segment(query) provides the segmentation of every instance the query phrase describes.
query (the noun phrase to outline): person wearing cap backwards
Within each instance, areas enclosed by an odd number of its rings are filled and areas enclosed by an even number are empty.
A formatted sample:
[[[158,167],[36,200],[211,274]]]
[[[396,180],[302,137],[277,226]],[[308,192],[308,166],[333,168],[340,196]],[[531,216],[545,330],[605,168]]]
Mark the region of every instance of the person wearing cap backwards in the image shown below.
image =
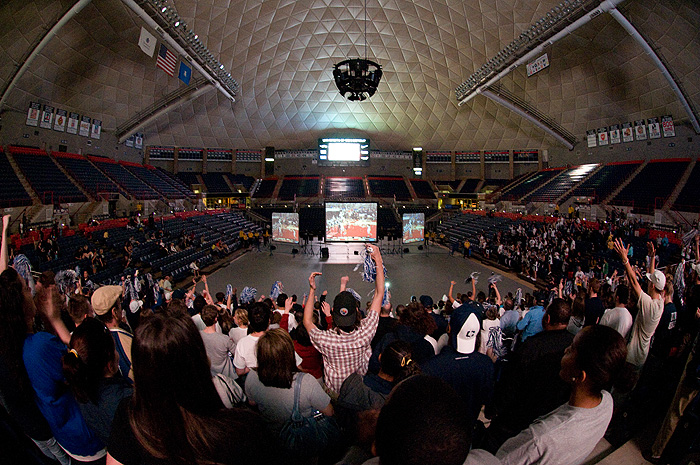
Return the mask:
[[[318,272],[312,273],[309,278],[310,289],[304,310],[303,323],[308,332],[312,345],[323,355],[325,385],[336,398],[345,379],[352,373],[366,375],[371,354],[371,341],[376,331],[384,293],[385,278],[382,258],[378,247],[367,246],[367,250],[376,265],[375,293],[366,318],[360,321],[358,303],[353,294],[347,291],[340,292],[333,301],[332,316],[334,328],[322,331],[313,324],[313,317],[316,285],[315,278],[322,273]],[[321,304],[328,308],[328,303]]]
[[[614,244],[614,249],[620,256],[626,272],[631,290],[638,298],[638,312],[632,327],[630,341],[628,345],[628,351],[627,362],[633,365],[637,373],[640,372],[646,360],[649,351],[651,339],[663,314],[664,302],[661,294],[666,284],[665,274],[659,270],[655,270],[655,249],[653,243],[649,242],[648,246],[649,254],[651,258],[648,272],[646,276],[649,281],[648,288],[648,294],[644,292],[637,279],[636,273],[630,264],[628,257],[629,246],[625,247],[622,241],[618,237]]]
[[[97,318],[105,324],[109,329],[114,340],[116,349],[119,354],[119,367],[122,375],[133,381],[133,372],[131,360],[131,351],[133,335],[120,327],[120,322],[124,321],[124,314],[121,306],[123,291],[122,286],[112,285],[99,287],[93,294],[91,298],[92,307]]]
[[[449,344],[440,353],[423,364],[422,369],[423,373],[440,378],[452,386],[458,393],[467,405],[469,413],[469,424],[473,426],[477,419],[482,406],[491,398],[494,385],[494,369],[492,360],[486,355],[478,352],[478,341],[482,324],[480,314],[468,305],[462,305],[453,311],[448,328],[449,338]]]

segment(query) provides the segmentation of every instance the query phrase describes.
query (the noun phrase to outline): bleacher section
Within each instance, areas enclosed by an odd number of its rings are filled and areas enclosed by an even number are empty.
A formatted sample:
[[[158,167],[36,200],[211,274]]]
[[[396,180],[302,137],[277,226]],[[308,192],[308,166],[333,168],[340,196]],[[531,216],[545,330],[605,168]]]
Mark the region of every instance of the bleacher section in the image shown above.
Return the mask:
[[[503,193],[501,200],[519,200],[531,192],[540,187],[562,172],[563,168],[550,168],[537,172],[535,175],[512,187]]]
[[[184,184],[181,180],[174,175],[160,168],[155,168],[154,173],[164,181],[168,183],[180,192],[186,198],[194,198],[195,196],[191,189]]]
[[[232,184],[236,185],[239,184],[241,185],[249,192],[255,180],[255,178],[246,175],[238,174],[227,174]]]
[[[194,185],[201,184],[197,177],[197,173],[187,172],[178,172],[177,177],[187,188],[192,189],[192,186]]]
[[[684,186],[678,196],[673,205],[673,209],[676,210],[688,212],[700,212],[700,163],[696,162]]]
[[[526,202],[553,202],[570,190],[575,185],[588,176],[590,172],[597,168],[599,164],[585,164],[577,167],[565,170],[549,183],[541,187],[528,196],[522,199]]]
[[[651,160],[620,192],[609,204],[623,206],[632,206],[635,213],[651,214],[655,208],[661,208],[673,191],[678,182],[690,163],[690,159],[667,159],[663,160]]]
[[[314,197],[318,195],[319,191],[319,176],[285,176],[282,182],[278,196],[279,200],[292,200],[296,197]]]
[[[232,189],[229,185],[224,177],[224,173],[215,172],[211,173],[201,174],[201,177],[207,189],[207,195],[228,195],[232,194]]]
[[[124,162],[118,163],[105,157],[91,156],[87,157],[92,162],[115,182],[137,200],[152,200],[159,199],[160,195],[157,192],[135,176],[122,165]]]
[[[300,237],[323,237],[325,234],[325,211],[324,207],[308,207],[300,209],[299,213],[300,231]]]
[[[403,178],[399,177],[367,176],[370,191],[373,196],[385,198],[395,198],[399,201],[408,201],[412,200],[410,193]]]
[[[272,179],[265,179],[261,180],[255,192],[251,193],[251,197],[260,198],[271,198],[273,194],[278,180],[276,178]]]
[[[181,199],[186,198],[184,194],[169,183],[156,174],[155,168],[151,167],[151,168],[141,165],[133,163],[122,162],[122,166],[146,184],[156,190],[159,194],[167,199]]]
[[[43,203],[47,204],[51,203],[84,202],[88,200],[75,184],[62,172],[44,150],[10,146],[8,150],[12,153],[17,164],[23,174]]]
[[[472,246],[472,250],[481,254],[479,247],[479,236],[483,234],[487,242],[491,242],[498,232],[505,231],[513,223],[512,219],[500,217],[493,217],[469,214],[458,214],[443,222],[437,228],[437,233],[446,235],[449,242],[455,242],[461,246],[465,240],[469,240]]]
[[[598,202],[602,202],[641,165],[642,161],[633,161],[629,162],[611,163],[604,166],[574,189],[569,195],[561,200],[562,203],[571,197],[589,197],[593,198]]]
[[[65,170],[72,175],[75,180],[81,184],[83,188],[98,200],[106,199],[105,194],[117,194],[122,193],[126,195],[115,183],[108,178],[91,163],[88,159],[81,155],[77,154],[61,152],[53,152],[52,154]]]
[[[435,194],[431,185],[427,180],[419,179],[411,179],[410,182],[416,194],[417,198],[422,199],[436,199]]]
[[[28,206],[32,204],[32,200],[30,195],[26,191],[7,158],[4,151],[0,147],[0,207]]]
[[[365,198],[364,184],[361,177],[326,177],[324,181],[324,194],[325,198],[333,198],[337,197],[352,198]]]
[[[464,184],[460,190],[460,193],[474,193],[479,184],[481,180],[479,179],[466,179],[464,183]]]
[[[400,237],[402,234],[402,224],[398,221],[392,208],[382,207],[380,206],[377,211],[377,223],[378,237],[380,238],[385,236],[396,237]]]

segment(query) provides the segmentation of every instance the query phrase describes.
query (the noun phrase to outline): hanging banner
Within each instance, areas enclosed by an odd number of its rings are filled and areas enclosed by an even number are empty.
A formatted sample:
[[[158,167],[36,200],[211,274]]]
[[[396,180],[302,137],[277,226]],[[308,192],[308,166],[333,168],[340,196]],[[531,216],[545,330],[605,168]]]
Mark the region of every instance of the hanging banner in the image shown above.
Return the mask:
[[[93,119],[92,123],[91,138],[96,139],[100,139],[101,129],[101,120],[99,120]]]
[[[598,145],[602,146],[604,145],[608,145],[608,136],[607,127],[602,127],[604,128],[600,128],[597,130],[598,140]]]
[[[635,123],[635,136],[637,141],[644,140],[646,140],[647,137],[646,132],[646,126],[644,120],[635,120],[634,125]]]
[[[53,129],[59,132],[64,132],[67,120],[67,111],[65,110],[57,109]]]
[[[66,132],[72,134],[76,134],[78,133],[79,123],[79,114],[71,112],[70,113],[68,119]]]
[[[610,126],[609,136],[610,140],[610,144],[617,144],[621,143],[620,131],[618,123]]]
[[[143,133],[136,133],[135,136],[134,143],[134,147],[137,149],[142,149],[143,145],[143,140],[144,136]]]
[[[527,77],[531,76],[536,73],[549,66],[548,55],[545,53],[545,54],[531,62],[526,65],[527,73]]]
[[[54,107],[48,105],[44,105],[40,125],[41,128],[47,129],[51,129],[53,120]]]
[[[668,115],[669,116],[663,116],[662,119],[663,136],[666,137],[674,137],[675,135],[675,129],[673,121],[672,116]]]
[[[587,134],[587,144],[589,148],[596,147],[597,143],[597,139],[596,132],[595,130],[588,130],[586,134]]]
[[[26,125],[35,127],[38,126],[39,122],[41,106],[39,103],[34,102],[30,102],[30,106],[28,110],[27,116]]]
[[[135,135],[131,135],[126,139],[125,144],[126,147],[134,147],[134,145]]]
[[[80,122],[79,133],[80,136],[89,137],[90,133],[91,125],[91,118],[83,115]]]
[[[649,139],[656,139],[661,138],[661,134],[659,122],[658,123],[658,118],[654,117],[647,120],[649,135]]]
[[[634,138],[633,130],[631,122],[626,122],[622,124],[622,138],[623,142],[627,143],[628,142],[633,142]]]

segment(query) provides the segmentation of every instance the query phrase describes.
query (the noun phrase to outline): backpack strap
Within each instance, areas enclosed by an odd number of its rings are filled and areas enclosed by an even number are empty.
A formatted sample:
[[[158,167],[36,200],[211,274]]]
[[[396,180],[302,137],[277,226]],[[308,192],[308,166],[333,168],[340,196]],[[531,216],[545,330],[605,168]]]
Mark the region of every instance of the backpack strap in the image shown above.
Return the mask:
[[[302,421],[302,417],[300,411],[299,406],[301,387],[302,382],[303,378],[303,373],[297,373],[294,384],[294,404],[292,412],[292,421]]]

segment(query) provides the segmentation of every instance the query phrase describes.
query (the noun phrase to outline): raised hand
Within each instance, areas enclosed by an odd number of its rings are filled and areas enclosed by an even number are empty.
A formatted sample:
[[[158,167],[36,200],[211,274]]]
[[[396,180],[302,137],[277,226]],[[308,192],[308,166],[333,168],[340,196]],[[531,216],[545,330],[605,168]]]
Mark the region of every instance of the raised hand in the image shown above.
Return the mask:
[[[316,289],[316,285],[315,280],[316,276],[319,276],[323,274],[320,272],[312,272],[309,278],[309,282],[310,288],[314,290]]]

